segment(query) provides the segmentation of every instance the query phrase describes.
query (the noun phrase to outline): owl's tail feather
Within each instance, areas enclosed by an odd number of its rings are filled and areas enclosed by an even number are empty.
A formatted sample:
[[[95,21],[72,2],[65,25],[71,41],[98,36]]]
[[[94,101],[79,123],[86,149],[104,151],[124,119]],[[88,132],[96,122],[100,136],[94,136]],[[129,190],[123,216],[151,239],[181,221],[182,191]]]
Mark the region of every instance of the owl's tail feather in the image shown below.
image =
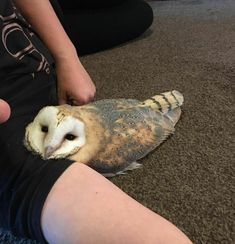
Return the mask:
[[[165,114],[165,116],[169,118],[172,122],[174,126],[175,126],[179,119],[181,114],[181,109],[182,108],[178,107],[174,109]]]
[[[180,107],[183,103],[184,99],[182,94],[179,92],[175,90],[171,91],[162,93],[159,95],[154,96],[149,99],[145,100],[142,104],[142,106],[148,106],[155,110],[162,112],[163,114],[167,114],[168,113],[176,108]],[[172,113],[173,115],[173,112]]]

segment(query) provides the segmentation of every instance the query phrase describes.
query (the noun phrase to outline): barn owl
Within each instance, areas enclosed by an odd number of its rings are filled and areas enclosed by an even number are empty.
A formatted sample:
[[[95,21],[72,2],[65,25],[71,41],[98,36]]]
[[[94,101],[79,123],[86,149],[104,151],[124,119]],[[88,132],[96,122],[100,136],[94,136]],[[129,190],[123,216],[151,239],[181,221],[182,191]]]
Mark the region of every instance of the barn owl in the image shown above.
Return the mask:
[[[168,136],[174,132],[174,128],[181,115],[181,109],[180,107],[183,103],[183,95],[174,89],[173,91],[162,93],[142,102],[134,99],[109,99],[101,100],[82,106],[75,106],[65,105],[44,107],[26,128],[24,143],[28,150],[40,155],[44,159],[52,159],[67,158],[88,165],[106,176],[112,176],[123,173],[128,170],[132,170],[141,166],[137,161],[145,156],[165,140]]]

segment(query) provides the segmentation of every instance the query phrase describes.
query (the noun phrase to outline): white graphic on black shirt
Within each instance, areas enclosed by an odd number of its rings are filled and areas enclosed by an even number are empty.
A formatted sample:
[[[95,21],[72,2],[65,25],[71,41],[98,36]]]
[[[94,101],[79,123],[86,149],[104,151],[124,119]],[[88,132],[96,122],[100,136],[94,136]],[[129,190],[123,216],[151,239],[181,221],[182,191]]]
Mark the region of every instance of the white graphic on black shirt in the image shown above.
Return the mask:
[[[37,49],[33,44],[25,31],[20,24],[17,23],[18,17],[15,12],[14,13],[8,16],[4,16],[0,15],[0,18],[3,22],[3,24],[1,36],[2,42],[7,52],[13,57],[19,60],[23,60],[26,56],[31,55],[37,58],[39,64],[37,65],[36,69],[38,72],[41,71],[45,71],[48,73],[50,72],[49,65],[48,61],[46,59]],[[17,39],[20,40],[21,44],[17,46]],[[33,35],[29,32],[29,36]]]

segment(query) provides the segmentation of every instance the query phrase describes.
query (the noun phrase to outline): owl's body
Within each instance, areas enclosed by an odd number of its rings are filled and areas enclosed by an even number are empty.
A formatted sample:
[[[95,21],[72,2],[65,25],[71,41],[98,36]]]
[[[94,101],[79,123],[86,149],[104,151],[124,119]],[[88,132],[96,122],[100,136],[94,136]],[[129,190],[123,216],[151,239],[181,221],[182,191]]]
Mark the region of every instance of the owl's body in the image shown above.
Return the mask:
[[[183,102],[183,96],[177,91],[163,93],[143,102],[132,99],[111,99],[101,100],[87,105],[79,106],[73,106],[65,105],[53,107],[47,107],[42,109],[31,124],[26,128],[25,144],[28,149],[39,154],[44,158],[68,158],[88,165],[100,172],[106,175],[114,175],[129,169],[137,168],[139,165],[135,161],[145,156],[166,139],[168,135],[174,133],[174,127],[180,116],[181,112],[180,107]]]

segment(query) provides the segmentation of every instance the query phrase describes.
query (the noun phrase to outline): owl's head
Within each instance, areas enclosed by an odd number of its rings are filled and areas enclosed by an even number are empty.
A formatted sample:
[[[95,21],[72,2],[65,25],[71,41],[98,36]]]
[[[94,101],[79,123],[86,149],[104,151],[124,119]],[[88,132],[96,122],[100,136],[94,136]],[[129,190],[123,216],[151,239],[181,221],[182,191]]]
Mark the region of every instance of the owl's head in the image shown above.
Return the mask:
[[[69,111],[69,105],[64,110],[62,106],[54,107],[50,106],[42,109],[34,119],[32,123],[27,126],[25,136],[25,144],[27,148],[35,153],[40,154],[44,159],[55,158],[62,158],[67,157],[75,153],[84,145],[86,141],[85,130],[85,126],[83,122],[77,118],[72,115]]]

